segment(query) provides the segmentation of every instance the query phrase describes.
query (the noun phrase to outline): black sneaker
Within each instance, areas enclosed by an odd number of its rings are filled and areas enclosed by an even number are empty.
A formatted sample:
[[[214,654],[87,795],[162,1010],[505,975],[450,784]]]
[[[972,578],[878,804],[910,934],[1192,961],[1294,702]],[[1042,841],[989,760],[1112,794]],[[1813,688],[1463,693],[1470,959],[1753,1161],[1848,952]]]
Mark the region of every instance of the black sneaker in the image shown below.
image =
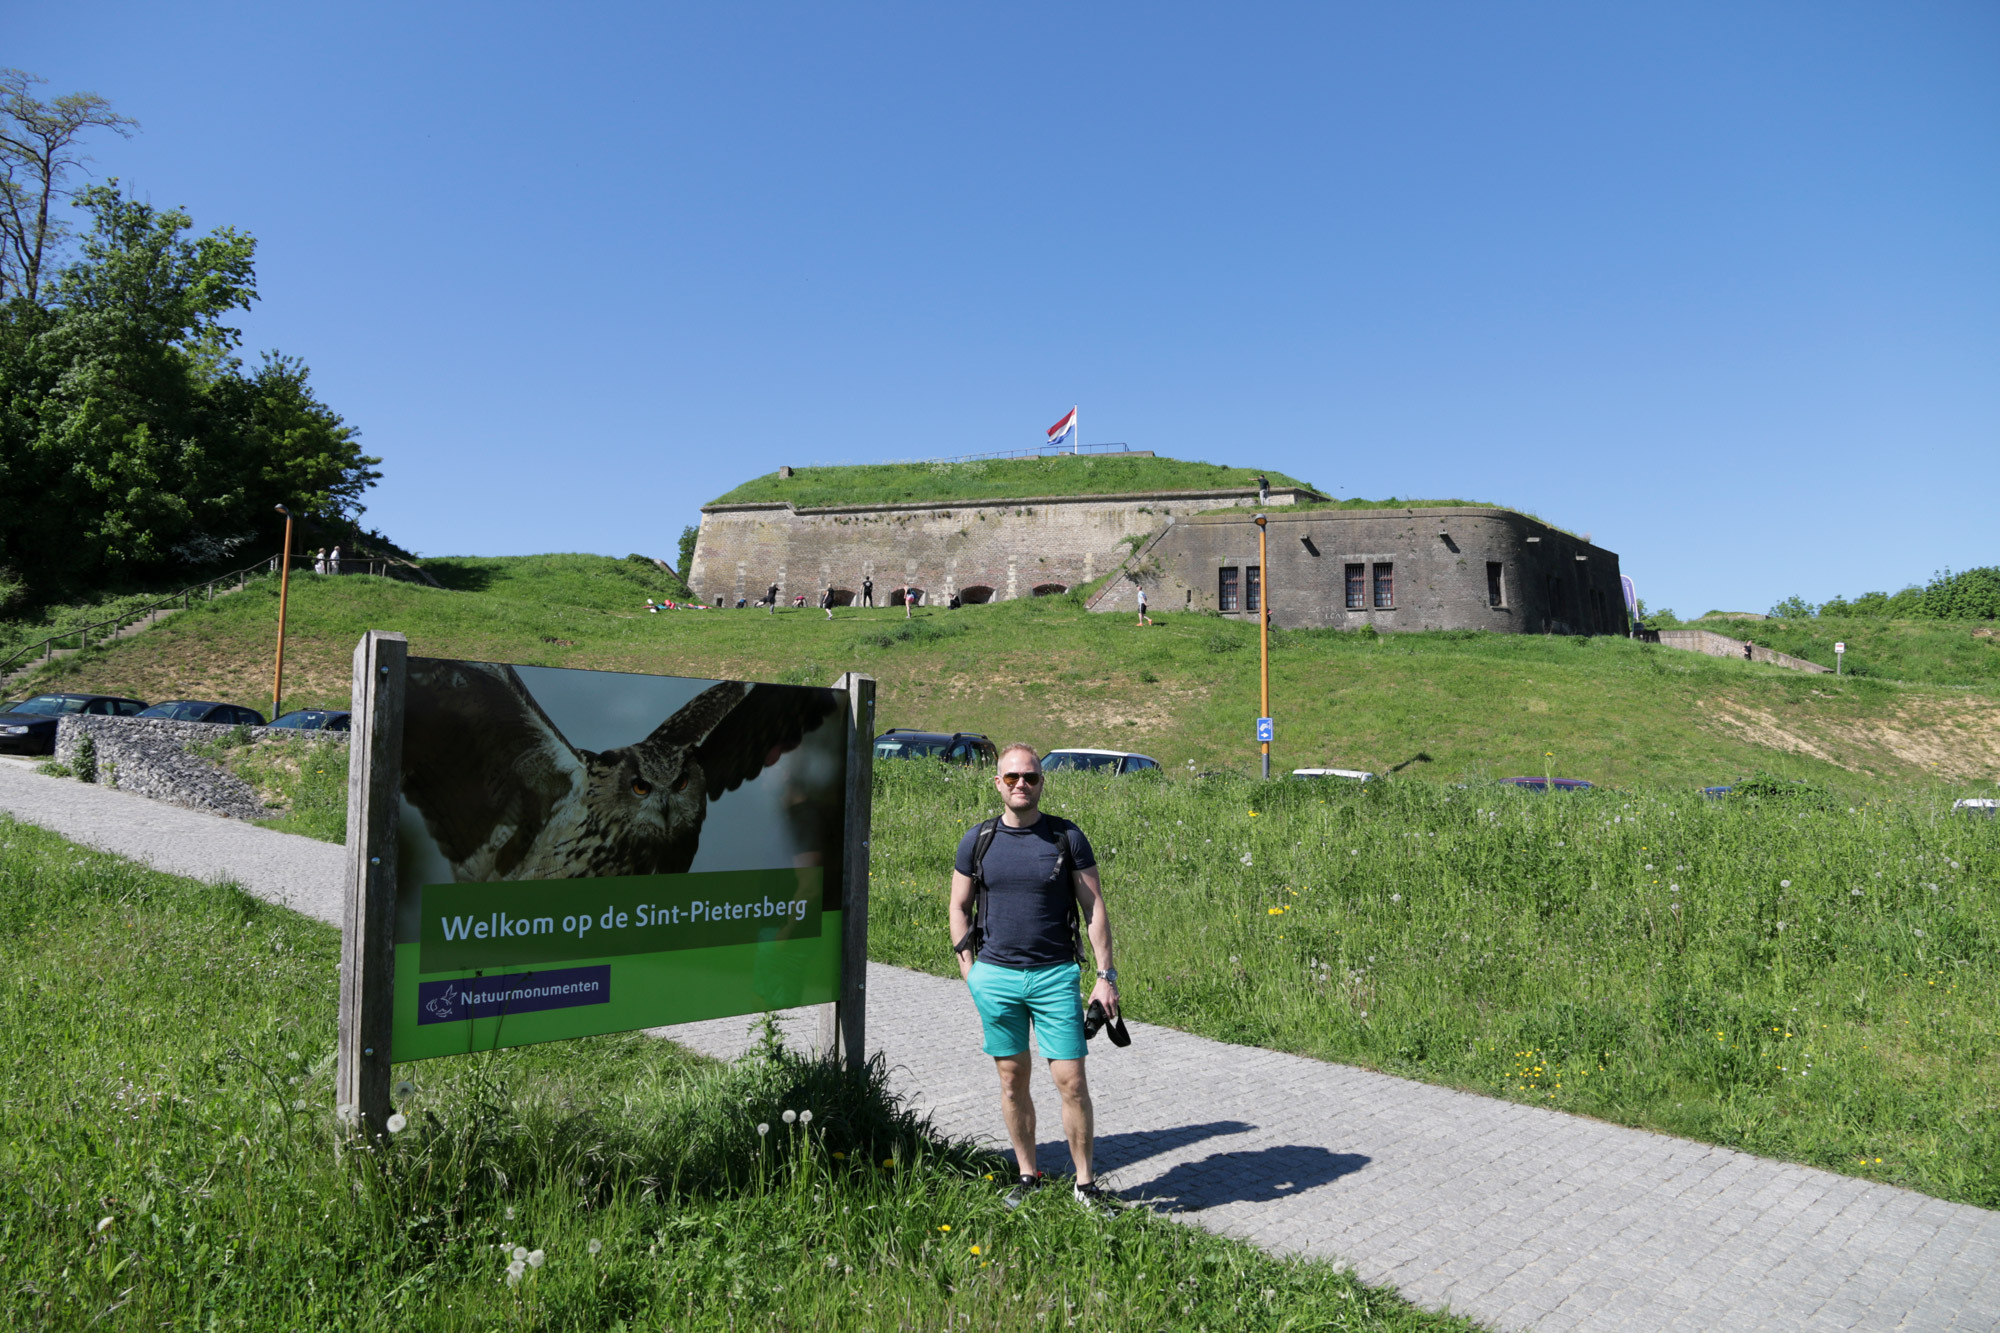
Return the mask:
[[[1021,1175],[1015,1185],[1008,1190],[1002,1199],[1003,1205],[1010,1209],[1018,1208],[1042,1183],[1044,1177],[1039,1173]]]
[[[1115,1197],[1094,1181],[1090,1183],[1076,1183],[1073,1188],[1073,1196],[1076,1202],[1088,1212],[1111,1212],[1110,1205]]]

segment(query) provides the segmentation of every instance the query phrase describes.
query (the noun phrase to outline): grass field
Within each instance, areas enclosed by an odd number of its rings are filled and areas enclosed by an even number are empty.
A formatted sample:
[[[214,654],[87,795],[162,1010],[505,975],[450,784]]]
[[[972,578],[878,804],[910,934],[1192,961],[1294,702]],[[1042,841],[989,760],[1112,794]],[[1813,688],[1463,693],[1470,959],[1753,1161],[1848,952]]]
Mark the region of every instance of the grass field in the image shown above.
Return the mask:
[[[1879,678],[1931,683],[1973,684],[1990,690],[2000,686],[2000,631],[1990,622],[1851,617],[1715,622],[1697,625],[1834,668],[1836,663],[1835,642],[1848,646],[1842,670],[1858,678]]]
[[[1043,458],[978,460],[955,463],[906,463],[829,467],[797,467],[790,479],[767,473],[742,484],[710,503],[790,502],[799,507],[1177,491],[1198,491],[1254,487],[1261,474],[1275,487],[1311,486],[1281,473],[1164,458],[1075,455],[1051,455]]]
[[[643,598],[669,595],[666,576],[648,565],[594,556],[551,556],[431,561],[446,590],[365,577],[297,577],[293,584],[287,658],[288,706],[346,705],[353,643],[369,627],[405,631],[416,654],[704,676],[824,682],[852,668],[878,676],[883,725],[977,730],[1046,747],[1082,744],[1137,749],[1176,767],[1249,769],[1256,755],[1246,739],[1258,705],[1255,627],[1200,615],[1163,615],[1155,629],[1137,630],[1126,617],[1087,614],[1067,597],[949,610],[842,612],[830,623],[816,611],[644,613]],[[1274,634],[1272,673],[1279,767],[1334,765],[1434,778],[1544,771],[1630,787],[1724,783],[1758,770],[1827,782],[1855,794],[1886,793],[1914,780],[1984,794],[2000,774],[2000,688],[1901,684],[1873,677],[1836,681],[1608,638],[1293,631]],[[132,639],[63,660],[16,686],[103,689],[149,698],[212,696],[267,709],[277,597],[267,584],[179,615]]]
[[[1092,1219],[1053,1189],[1016,1214],[999,1206],[991,1159],[932,1139],[872,1081],[861,1085],[778,1050],[720,1067],[644,1037],[607,1038],[398,1067],[416,1085],[398,1103],[409,1124],[381,1150],[337,1157],[330,1091],[338,942],[333,930],[223,887],[168,877],[0,817],[0,1169],[0,1322],[20,1329],[879,1329],[1457,1329],[1467,1325],[1416,1311],[1321,1264],[1286,1262],[1139,1210]],[[809,1126],[785,1123],[785,1111],[813,1111]]]
[[[1356,1064],[1799,1161],[1992,1208],[2000,1198],[2000,822],[1952,815],[1935,795],[1855,803],[1711,801],[1692,794],[1540,796],[1494,785],[1270,783],[1055,775],[1044,807],[1080,822],[1102,862],[1125,1001],[1133,1016],[1213,1037]],[[878,765],[870,912],[873,957],[951,977],[944,903],[958,836],[998,806],[988,775],[909,761]]]

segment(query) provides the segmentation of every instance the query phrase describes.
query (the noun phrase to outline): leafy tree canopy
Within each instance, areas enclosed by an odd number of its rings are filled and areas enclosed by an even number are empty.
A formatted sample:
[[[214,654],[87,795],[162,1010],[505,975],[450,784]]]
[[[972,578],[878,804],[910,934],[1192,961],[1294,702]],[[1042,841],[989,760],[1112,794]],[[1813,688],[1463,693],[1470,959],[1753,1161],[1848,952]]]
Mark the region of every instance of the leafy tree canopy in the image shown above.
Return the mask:
[[[114,182],[76,192],[75,203],[88,217],[75,258],[44,286],[45,302],[17,294],[0,308],[0,474],[9,482],[0,495],[0,580],[11,576],[41,596],[184,566],[210,565],[279,530],[273,506],[282,503],[310,522],[345,530],[362,511],[361,496],[379,477],[352,428],[313,394],[303,363],[273,352],[248,371],[234,353],[241,335],[224,321],[256,300],[255,239],[227,227],[196,236],[187,213],[128,200]]]

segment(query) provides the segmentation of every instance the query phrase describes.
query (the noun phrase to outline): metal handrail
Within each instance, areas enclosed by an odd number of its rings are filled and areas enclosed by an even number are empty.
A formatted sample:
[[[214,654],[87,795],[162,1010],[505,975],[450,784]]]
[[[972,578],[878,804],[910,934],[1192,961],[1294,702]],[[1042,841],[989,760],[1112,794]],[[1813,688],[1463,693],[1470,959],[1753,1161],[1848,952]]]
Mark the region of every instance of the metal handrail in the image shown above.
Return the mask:
[[[106,619],[79,626],[72,626],[37,642],[27,645],[0,663],[0,673],[39,649],[46,649],[46,660],[52,660],[57,643],[71,637],[80,637],[79,651],[88,648],[88,632],[106,625],[113,626],[113,635],[124,624],[163,609],[191,609],[192,593],[198,588],[206,588],[208,601],[213,601],[215,585],[231,578],[238,578],[238,588],[246,586],[249,575],[272,567],[280,556],[274,555],[257,561],[245,567],[187,587],[136,608],[126,610]]]

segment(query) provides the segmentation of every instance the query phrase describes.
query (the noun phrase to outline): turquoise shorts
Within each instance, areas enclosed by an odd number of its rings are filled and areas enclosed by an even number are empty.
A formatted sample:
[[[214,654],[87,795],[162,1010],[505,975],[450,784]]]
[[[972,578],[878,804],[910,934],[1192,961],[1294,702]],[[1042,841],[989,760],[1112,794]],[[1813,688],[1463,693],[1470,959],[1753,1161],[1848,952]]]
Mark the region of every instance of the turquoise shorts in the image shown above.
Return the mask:
[[[1050,1060],[1077,1060],[1088,1054],[1083,1027],[1083,1010],[1079,989],[1080,966],[1074,962],[1033,969],[1015,969],[974,960],[968,976],[969,989],[984,1026],[983,1050],[995,1059],[1017,1056],[1028,1051],[1031,1020],[1041,1057]]]

